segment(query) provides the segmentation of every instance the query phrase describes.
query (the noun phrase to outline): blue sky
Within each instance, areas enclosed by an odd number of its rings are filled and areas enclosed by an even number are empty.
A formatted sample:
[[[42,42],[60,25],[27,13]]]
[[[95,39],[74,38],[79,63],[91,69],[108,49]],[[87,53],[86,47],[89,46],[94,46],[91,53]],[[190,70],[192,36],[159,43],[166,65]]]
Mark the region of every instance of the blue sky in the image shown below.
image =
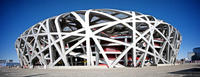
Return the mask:
[[[17,55],[14,46],[15,41],[20,34],[24,32],[27,29],[38,22],[53,16],[59,15],[59,14],[67,12],[79,10],[94,9],[101,9],[106,8],[124,10],[128,10],[140,12],[144,14],[148,14],[165,21],[169,23],[179,30],[183,38],[182,44],[180,50],[178,57],[179,59],[185,57],[187,57],[187,52],[191,51],[195,47],[200,47],[200,18],[200,1],[196,0],[112,0],[58,0],[5,0],[0,0],[0,24],[1,22],[0,29],[0,59],[13,59],[14,61],[18,61]]]

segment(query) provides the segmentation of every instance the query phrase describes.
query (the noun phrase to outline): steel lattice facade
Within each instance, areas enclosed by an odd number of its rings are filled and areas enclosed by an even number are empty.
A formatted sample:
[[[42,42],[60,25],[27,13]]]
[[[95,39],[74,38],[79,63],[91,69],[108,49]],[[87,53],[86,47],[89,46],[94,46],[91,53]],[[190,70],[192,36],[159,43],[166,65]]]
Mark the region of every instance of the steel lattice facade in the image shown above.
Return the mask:
[[[21,65],[30,67],[35,66],[43,66],[47,67],[62,66],[106,66],[110,68],[117,67],[142,67],[148,65],[166,64],[170,64],[175,63],[177,55],[179,50],[180,44],[182,39],[179,32],[175,28],[169,24],[161,20],[159,20],[154,17],[149,15],[145,15],[137,12],[131,11],[125,11],[110,9],[92,9],[90,10],[82,10],[63,14],[47,19],[36,24],[24,32],[16,41],[15,45],[19,59]]]

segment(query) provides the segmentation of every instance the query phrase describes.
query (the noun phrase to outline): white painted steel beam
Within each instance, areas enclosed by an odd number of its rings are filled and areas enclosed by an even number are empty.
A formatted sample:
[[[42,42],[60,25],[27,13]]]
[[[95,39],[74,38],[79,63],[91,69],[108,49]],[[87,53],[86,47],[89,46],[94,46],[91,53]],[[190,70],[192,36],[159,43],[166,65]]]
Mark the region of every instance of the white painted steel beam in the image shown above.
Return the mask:
[[[91,9],[89,10],[83,10],[67,13],[62,14],[42,21],[28,29],[24,33],[20,35],[16,41],[15,45],[17,53],[21,66],[27,66],[31,68],[38,65],[46,67],[63,66],[98,66],[105,65],[109,68],[125,66],[138,67],[142,67],[148,64],[154,65],[163,64],[172,64],[174,63],[178,53],[182,39],[180,34],[174,27],[167,23],[157,19],[153,16],[147,15],[132,11],[124,11],[112,9]],[[112,50],[106,50],[106,48],[114,49]]]

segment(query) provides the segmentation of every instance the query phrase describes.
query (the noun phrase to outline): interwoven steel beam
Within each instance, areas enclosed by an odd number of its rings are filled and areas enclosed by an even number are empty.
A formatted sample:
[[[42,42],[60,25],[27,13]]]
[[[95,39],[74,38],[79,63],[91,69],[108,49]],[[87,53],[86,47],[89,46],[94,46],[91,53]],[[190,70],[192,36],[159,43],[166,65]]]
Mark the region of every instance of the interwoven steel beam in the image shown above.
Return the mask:
[[[154,17],[149,15],[145,15],[137,12],[131,11],[125,11],[110,9],[92,9],[90,10],[83,10],[67,13],[62,14],[58,16],[52,17],[38,23],[27,30],[17,39],[15,45],[21,66],[27,66],[31,67],[36,66],[52,67],[57,66],[99,66],[104,65],[110,68],[128,66],[133,67],[162,64],[171,64],[175,63],[178,52],[181,42],[182,38],[180,34],[174,27],[167,23]]]

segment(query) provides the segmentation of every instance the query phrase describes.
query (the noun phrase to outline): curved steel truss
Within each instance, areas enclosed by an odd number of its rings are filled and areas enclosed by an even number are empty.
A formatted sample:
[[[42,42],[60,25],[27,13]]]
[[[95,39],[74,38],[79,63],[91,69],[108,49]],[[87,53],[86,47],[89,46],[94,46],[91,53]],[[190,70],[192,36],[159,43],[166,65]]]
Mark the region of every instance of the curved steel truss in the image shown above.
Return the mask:
[[[158,20],[152,16],[139,13],[131,11],[124,11],[109,9],[96,9],[92,10],[83,10],[67,13],[62,14],[58,16],[52,17],[38,23],[27,30],[17,39],[15,45],[20,62],[22,66],[48,66],[46,67],[60,66],[106,66],[110,68],[121,66],[127,66],[132,67],[161,64],[167,64],[174,63],[176,59],[181,41],[181,37],[179,32],[173,27],[169,24],[160,20]]]

